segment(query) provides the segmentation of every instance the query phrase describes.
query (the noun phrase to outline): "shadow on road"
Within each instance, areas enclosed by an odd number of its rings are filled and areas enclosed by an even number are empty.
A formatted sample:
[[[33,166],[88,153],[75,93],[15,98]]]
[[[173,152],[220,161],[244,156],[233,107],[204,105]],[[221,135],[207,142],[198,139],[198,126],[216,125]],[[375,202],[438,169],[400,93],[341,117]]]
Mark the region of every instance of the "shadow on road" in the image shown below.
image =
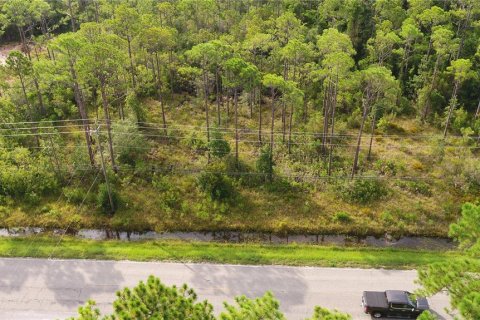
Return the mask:
[[[60,305],[75,311],[78,306],[84,303],[94,295],[102,293],[110,293],[119,289],[118,284],[122,282],[123,278],[122,274],[109,261],[97,261],[93,263],[83,260],[70,260],[59,263],[55,260],[39,259],[1,259],[0,264],[1,275],[0,284],[1,296],[20,305],[27,305],[31,303],[41,303],[46,311],[50,305]]]
[[[52,260],[46,271],[47,291],[53,292],[55,300],[59,304],[72,307],[74,311],[78,305],[84,303],[93,296],[102,293],[112,293],[121,288],[118,284],[123,282],[123,276],[115,267],[113,263],[108,261],[94,261],[95,263],[81,260],[75,261],[68,261],[68,263],[56,263]],[[112,294],[112,302],[114,297]]]
[[[271,291],[280,302],[281,310],[288,313],[291,309],[304,304],[305,293],[307,285],[299,269],[284,267],[268,268],[262,267],[222,265],[213,266],[199,265],[190,265],[196,275],[187,281],[194,287],[201,287],[210,286],[214,294],[223,296],[228,303],[233,303],[233,298],[237,296],[244,295],[250,298],[256,298],[264,295],[266,291]]]

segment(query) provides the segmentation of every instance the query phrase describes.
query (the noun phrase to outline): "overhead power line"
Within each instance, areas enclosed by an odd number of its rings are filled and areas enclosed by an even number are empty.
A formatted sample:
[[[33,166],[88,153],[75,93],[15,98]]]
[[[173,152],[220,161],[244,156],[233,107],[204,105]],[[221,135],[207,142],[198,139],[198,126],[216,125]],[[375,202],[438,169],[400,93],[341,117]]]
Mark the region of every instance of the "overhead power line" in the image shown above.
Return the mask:
[[[81,127],[85,121],[90,125],[94,125],[96,120],[90,119],[70,119],[66,120],[55,120],[35,121],[13,122],[8,122],[0,123],[0,126],[4,126],[35,124],[43,126],[37,126],[14,128],[0,128],[0,130],[19,130],[68,128],[69,125],[61,125],[47,126],[44,124],[53,123],[71,123],[78,122],[78,125],[70,125],[76,127],[76,126]],[[167,122],[167,130],[172,130],[181,131],[179,130],[191,131],[206,132],[207,130],[206,125],[188,125],[176,124],[172,122]],[[438,135],[432,134],[427,135],[423,134],[407,134],[403,135],[399,134],[388,134],[376,133],[375,137],[383,137],[407,139],[408,138],[442,138],[440,132]],[[141,129],[152,129],[165,130],[162,123],[152,122],[137,122],[125,126],[128,127],[135,127]],[[288,130],[285,134],[304,136],[309,136],[322,137],[325,135],[321,132],[293,131],[289,134]],[[258,135],[258,128],[239,128],[239,131],[243,134],[247,134]],[[357,133],[339,133],[337,134],[326,134],[325,137],[357,137]],[[226,127],[215,127],[214,125],[209,128],[210,131],[217,130],[221,132],[234,132],[236,128]],[[464,138],[464,136],[462,135],[449,134],[448,138]],[[262,128],[262,132],[271,134],[269,128]],[[274,130],[274,134],[279,135],[283,135],[283,131]],[[121,122],[123,120],[110,120],[111,123]],[[104,123],[106,121],[99,118],[98,122]],[[473,138],[479,138],[479,136],[470,136]]]

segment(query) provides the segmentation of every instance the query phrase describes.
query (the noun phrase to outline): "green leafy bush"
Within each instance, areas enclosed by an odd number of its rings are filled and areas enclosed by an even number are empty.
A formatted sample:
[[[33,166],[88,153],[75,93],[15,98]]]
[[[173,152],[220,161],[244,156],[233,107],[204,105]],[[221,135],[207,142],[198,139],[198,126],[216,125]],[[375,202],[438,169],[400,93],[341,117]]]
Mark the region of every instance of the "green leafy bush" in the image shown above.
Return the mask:
[[[28,149],[19,147],[9,151],[3,151],[0,154],[0,195],[9,196],[15,198],[27,200],[33,204],[38,202],[40,196],[56,191],[58,187],[57,179],[53,171],[49,162],[46,158],[39,156],[33,156]]]
[[[64,187],[62,190],[64,196],[67,200],[69,202],[74,204],[78,204],[82,203],[85,197],[85,190],[81,188],[69,187]]]
[[[384,225],[390,226],[394,224],[395,224],[395,219],[391,213],[389,212],[383,212],[380,216],[380,218]]]
[[[120,204],[120,198],[117,192],[111,184],[110,187],[110,191],[112,199],[113,205],[113,209],[110,202],[108,189],[106,184],[100,184],[98,188],[97,199],[97,203],[100,208],[101,208],[103,213],[107,213],[111,214],[115,212],[118,208]]]
[[[454,110],[453,118],[452,127],[456,133],[461,133],[462,129],[470,126],[469,116],[468,112],[465,109],[462,108]]]
[[[377,126],[378,130],[383,133],[387,134],[400,133],[404,133],[404,130],[396,124],[395,125],[394,119],[395,121],[396,115],[394,114],[386,114],[378,121]]]
[[[344,223],[348,223],[352,221],[353,220],[349,213],[345,212],[341,211],[343,212],[339,212],[335,213],[335,214],[332,219],[335,222]]]
[[[355,109],[347,118],[346,122],[347,126],[347,128],[351,129],[355,129],[359,128],[361,124],[361,120],[362,116],[361,112],[359,109]]]
[[[386,186],[378,179],[355,179],[357,180],[347,182],[342,185],[338,188],[340,195],[344,200],[355,203],[365,204],[380,199],[388,194]]]
[[[208,195],[212,201],[225,201],[231,198],[234,194],[234,190],[231,182],[229,178],[225,176],[222,172],[218,171],[206,171],[199,176],[198,181],[198,185],[201,191]]]
[[[231,150],[230,147],[229,143],[224,139],[222,135],[218,129],[214,129],[213,131],[212,129],[211,139],[208,145],[208,147],[212,156],[218,158],[222,158],[229,154]]]
[[[163,206],[165,210],[176,208],[180,208],[180,194],[178,188],[172,184],[168,176],[164,176],[157,174],[155,174],[152,180],[152,184],[157,191],[159,191],[159,199]]]
[[[208,145],[204,138],[199,136],[199,135],[200,134],[195,131],[191,131],[185,134],[185,139],[182,140],[181,143],[186,146],[190,148],[196,152],[200,152],[202,153],[207,150],[208,150]]]
[[[477,194],[480,190],[480,161],[469,154],[462,154],[458,152],[453,156],[449,156],[445,158],[441,166],[442,171],[446,181],[457,191],[462,191],[466,193]]]
[[[422,181],[400,181],[396,184],[400,187],[412,193],[417,194],[423,195],[428,197],[432,195],[431,189],[429,185],[426,183]]]
[[[375,162],[374,166],[377,171],[378,169],[379,174],[389,176],[395,176],[397,173],[397,167],[394,161],[392,160],[388,160],[380,159]]]
[[[273,172],[274,162],[271,155],[270,151],[271,150],[267,147],[261,150],[259,157],[257,160],[256,165],[257,171],[263,175],[266,181],[267,177],[271,182],[273,176]]]
[[[172,189],[172,185],[167,176],[164,176],[160,174],[156,173],[153,175],[152,182],[152,186],[157,190],[161,192],[167,191],[171,189]]]
[[[132,92],[129,92],[125,99],[125,109],[133,114],[138,122],[142,122],[146,120],[146,115],[145,110],[142,106],[138,98],[136,93],[134,91],[130,91]]]
[[[141,133],[138,129],[136,124],[130,121],[124,120],[126,121],[117,121],[113,124],[112,129],[114,149],[118,162],[134,166],[148,151],[148,143]],[[106,151],[108,147],[105,139],[104,147]],[[102,134],[106,135],[106,130],[103,130]]]

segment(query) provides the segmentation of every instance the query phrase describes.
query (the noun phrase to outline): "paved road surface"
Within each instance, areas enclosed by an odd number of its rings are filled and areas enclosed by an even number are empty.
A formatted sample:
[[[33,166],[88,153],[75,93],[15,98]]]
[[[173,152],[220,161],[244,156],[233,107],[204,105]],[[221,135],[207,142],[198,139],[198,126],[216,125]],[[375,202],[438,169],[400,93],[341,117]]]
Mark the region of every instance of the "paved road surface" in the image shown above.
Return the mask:
[[[0,319],[61,319],[74,315],[77,307],[88,299],[95,299],[103,311],[110,311],[115,291],[126,286],[132,287],[151,274],[158,276],[166,283],[179,285],[185,282],[195,289],[201,299],[208,299],[218,311],[222,308],[222,301],[231,301],[234,296],[244,294],[250,297],[260,296],[267,290],[271,290],[280,301],[282,309],[291,320],[302,319],[311,315],[314,305],[322,305],[329,308],[335,308],[352,314],[354,319],[371,319],[361,311],[360,300],[362,290],[406,289],[413,290],[416,271],[397,271],[391,270],[267,266],[244,266],[201,264],[120,262],[104,261],[24,259],[0,259]],[[442,316],[440,319],[450,319],[442,309],[448,306],[448,298],[443,294],[430,299],[433,310]]]

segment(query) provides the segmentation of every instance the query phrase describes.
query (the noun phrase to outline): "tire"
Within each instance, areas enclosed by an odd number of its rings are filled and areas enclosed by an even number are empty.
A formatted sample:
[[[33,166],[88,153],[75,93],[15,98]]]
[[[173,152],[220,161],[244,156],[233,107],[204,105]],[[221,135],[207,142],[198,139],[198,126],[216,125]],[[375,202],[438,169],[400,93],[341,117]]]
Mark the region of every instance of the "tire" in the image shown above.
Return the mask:
[[[375,312],[371,315],[375,318],[381,318],[383,315],[379,312]]]

